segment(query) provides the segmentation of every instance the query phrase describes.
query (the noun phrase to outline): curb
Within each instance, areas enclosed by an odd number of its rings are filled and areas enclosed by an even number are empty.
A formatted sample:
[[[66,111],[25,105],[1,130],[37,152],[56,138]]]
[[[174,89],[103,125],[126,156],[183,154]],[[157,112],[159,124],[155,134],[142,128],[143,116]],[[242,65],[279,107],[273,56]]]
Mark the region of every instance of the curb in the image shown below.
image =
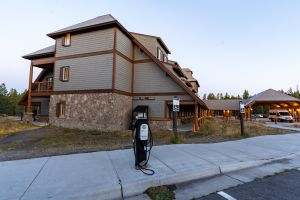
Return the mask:
[[[169,185],[182,183],[211,177],[225,173],[233,172],[249,168],[257,167],[261,166],[275,162],[279,162],[284,160],[291,159],[298,157],[300,152],[296,153],[283,156],[264,160],[260,160],[244,162],[235,163],[226,165],[222,165],[204,169],[197,168],[197,169],[181,171],[173,174],[161,177],[157,177],[154,179],[145,181],[133,182],[122,185],[123,189],[123,196],[127,198],[142,194],[150,187],[155,187],[163,185]]]

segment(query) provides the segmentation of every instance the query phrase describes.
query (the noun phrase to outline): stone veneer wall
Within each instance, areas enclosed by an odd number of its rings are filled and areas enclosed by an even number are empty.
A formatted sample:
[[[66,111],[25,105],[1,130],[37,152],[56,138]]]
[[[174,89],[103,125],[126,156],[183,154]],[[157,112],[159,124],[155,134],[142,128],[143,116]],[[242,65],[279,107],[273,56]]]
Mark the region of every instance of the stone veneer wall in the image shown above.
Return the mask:
[[[129,126],[131,121],[132,103],[132,97],[127,96],[114,93],[88,93],[86,94],[69,94],[51,95],[50,99],[49,112],[49,121],[50,125],[61,127],[70,128],[75,128],[89,130],[102,130],[106,131],[123,130],[127,130]],[[56,117],[56,104],[61,101],[66,101],[66,115],[60,118]]]

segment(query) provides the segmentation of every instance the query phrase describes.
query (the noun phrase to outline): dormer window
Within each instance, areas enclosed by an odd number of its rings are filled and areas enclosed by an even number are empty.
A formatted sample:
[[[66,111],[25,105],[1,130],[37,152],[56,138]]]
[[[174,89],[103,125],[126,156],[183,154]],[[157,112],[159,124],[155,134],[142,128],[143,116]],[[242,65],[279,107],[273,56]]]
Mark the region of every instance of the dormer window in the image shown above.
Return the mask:
[[[157,49],[157,56],[158,60],[160,60],[161,62],[162,58],[162,52],[160,48],[158,46]]]
[[[64,36],[63,40],[63,44],[62,45],[66,47],[70,46],[71,44],[71,35],[72,34],[68,33]]]
[[[164,53],[163,58],[163,62],[166,62],[167,64],[168,60],[168,59],[166,55]]]

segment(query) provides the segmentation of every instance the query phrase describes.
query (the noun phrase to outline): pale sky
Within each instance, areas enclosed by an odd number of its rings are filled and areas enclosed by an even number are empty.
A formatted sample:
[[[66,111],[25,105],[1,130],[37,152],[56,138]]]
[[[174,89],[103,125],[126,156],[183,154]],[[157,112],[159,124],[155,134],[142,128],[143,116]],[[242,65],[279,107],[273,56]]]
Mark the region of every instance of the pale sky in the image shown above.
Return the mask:
[[[61,1],[57,0],[21,1],[10,0],[1,2],[0,13],[0,35],[1,53],[0,66],[0,83],[5,82],[8,88],[16,88],[19,92],[28,87],[28,78],[30,61],[23,59],[21,56],[53,44],[54,40],[46,36],[47,33],[105,14],[112,14],[128,30],[162,37],[172,53],[168,58],[178,61],[182,67],[188,67],[192,69],[201,86],[200,94],[212,92],[219,93],[242,94],[244,89],[248,89],[251,95],[270,88],[288,90],[291,86],[294,90],[300,82],[300,1],[296,0],[196,0],[192,1],[158,0],[111,0],[107,1],[97,0],[67,0]]]

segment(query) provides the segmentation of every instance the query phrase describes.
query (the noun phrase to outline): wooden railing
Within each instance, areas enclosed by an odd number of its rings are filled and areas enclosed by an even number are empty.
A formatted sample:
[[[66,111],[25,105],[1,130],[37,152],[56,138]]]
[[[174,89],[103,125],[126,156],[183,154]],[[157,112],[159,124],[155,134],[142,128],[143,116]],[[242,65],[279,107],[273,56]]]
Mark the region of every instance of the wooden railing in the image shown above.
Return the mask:
[[[32,83],[32,93],[47,93],[51,91],[52,91],[53,87],[53,82],[51,81],[47,81],[49,82],[36,82]]]

